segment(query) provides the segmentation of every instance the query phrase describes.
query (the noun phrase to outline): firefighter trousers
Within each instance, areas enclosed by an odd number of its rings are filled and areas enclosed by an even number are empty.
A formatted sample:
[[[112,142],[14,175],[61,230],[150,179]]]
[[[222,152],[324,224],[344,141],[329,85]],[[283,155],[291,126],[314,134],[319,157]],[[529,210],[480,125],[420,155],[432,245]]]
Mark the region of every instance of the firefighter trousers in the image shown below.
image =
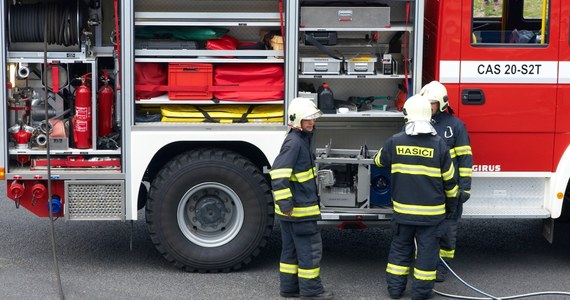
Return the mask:
[[[439,257],[439,242],[442,230],[442,224],[427,226],[400,224],[392,221],[393,235],[392,241],[388,258],[388,264],[386,270],[386,278],[388,286],[388,292],[393,296],[400,296],[406,288],[407,278],[410,273],[413,274],[412,291],[412,299],[427,299],[431,296],[436,276],[436,269]],[[417,244],[417,249],[416,258],[412,269],[412,263],[414,255],[414,237]]]
[[[440,250],[439,255],[449,266],[454,258],[456,246],[458,225],[460,219],[462,214],[462,204],[460,203],[457,208],[455,216],[453,218],[447,219],[444,221],[446,224],[444,233],[441,238],[440,243]],[[444,264],[440,261],[438,261],[437,272],[440,273],[445,274],[447,273],[447,269]]]
[[[321,281],[320,274],[320,263],[322,256],[322,241],[320,232],[316,221],[291,222],[280,220],[282,243],[282,247],[280,263],[280,291],[287,293],[298,293],[302,296],[312,296],[320,294],[324,291]]]

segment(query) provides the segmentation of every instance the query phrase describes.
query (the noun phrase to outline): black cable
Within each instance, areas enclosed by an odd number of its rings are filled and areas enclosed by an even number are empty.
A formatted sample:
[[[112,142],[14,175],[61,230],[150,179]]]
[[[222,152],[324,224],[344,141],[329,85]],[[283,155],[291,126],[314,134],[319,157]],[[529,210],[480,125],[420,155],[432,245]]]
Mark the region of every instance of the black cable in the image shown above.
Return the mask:
[[[51,167],[50,144],[49,138],[48,137],[46,148],[47,172],[47,184],[49,216],[50,224],[50,232],[54,265],[54,269],[59,295],[61,300],[65,299],[62,286],[58,260],[57,256],[57,252],[55,236],[55,229],[52,202],[52,186]],[[47,39],[44,39],[44,69],[47,73],[48,60],[47,62]],[[45,101],[44,105],[46,121],[48,119],[48,115],[49,111],[48,101]],[[47,22],[44,22],[44,38],[47,34]],[[47,86],[44,90],[45,99],[48,99],[48,91]]]
[[[531,297],[547,295],[561,295],[570,296],[570,292],[556,291],[550,291],[536,292],[518,295],[509,296],[501,297],[496,297],[475,288],[466,282],[454,272],[444,260],[440,257],[441,261],[450,272],[461,282],[468,287],[477,292],[488,297],[474,297],[458,295],[449,294],[438,291],[433,289],[434,293],[445,297],[457,299],[482,300],[504,300],[517,299]]]

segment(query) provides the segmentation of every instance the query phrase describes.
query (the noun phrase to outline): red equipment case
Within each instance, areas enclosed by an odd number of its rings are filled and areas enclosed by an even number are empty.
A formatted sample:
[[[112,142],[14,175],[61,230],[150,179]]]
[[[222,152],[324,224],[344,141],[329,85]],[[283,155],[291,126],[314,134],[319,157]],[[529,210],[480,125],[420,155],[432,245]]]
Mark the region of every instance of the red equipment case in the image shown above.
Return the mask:
[[[213,70],[212,64],[196,63],[170,63],[168,67],[168,83],[169,89],[168,96],[170,100],[205,100],[212,99],[212,92],[207,91],[211,85],[212,87],[213,80],[212,76]]]

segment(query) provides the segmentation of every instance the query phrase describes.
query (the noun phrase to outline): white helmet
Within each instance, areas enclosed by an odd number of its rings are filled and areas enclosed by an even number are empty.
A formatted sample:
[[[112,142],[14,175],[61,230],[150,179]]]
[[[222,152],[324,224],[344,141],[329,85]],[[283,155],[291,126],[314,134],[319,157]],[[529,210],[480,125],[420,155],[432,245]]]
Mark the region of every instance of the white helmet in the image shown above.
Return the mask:
[[[403,110],[404,118],[406,123],[405,130],[406,134],[410,135],[427,134],[436,134],[435,130],[431,124],[432,110],[431,112],[431,105],[427,98],[421,95],[417,94],[407,99],[404,105]]]
[[[288,124],[290,127],[300,129],[302,120],[308,120],[315,119],[321,116],[322,112],[320,111],[312,100],[308,98],[293,98],[290,103],[288,113]]]
[[[444,85],[437,81],[432,81],[426,85],[422,88],[419,94],[426,97],[430,102],[439,102],[439,109],[442,113],[449,107],[448,101],[447,90]]]

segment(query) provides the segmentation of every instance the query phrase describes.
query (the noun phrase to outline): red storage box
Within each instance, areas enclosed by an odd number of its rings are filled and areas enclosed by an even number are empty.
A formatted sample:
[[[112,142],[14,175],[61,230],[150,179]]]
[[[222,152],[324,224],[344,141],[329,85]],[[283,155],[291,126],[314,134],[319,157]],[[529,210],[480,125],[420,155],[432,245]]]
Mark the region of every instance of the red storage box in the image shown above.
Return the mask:
[[[214,97],[220,100],[249,102],[254,101],[272,101],[284,99],[284,72],[283,65],[279,64],[223,64],[215,66],[214,73]]]
[[[213,82],[213,69],[212,64],[196,63],[170,63],[168,67],[168,85],[169,89],[168,96],[170,100],[205,100],[212,99],[213,94],[209,90],[209,89]]]

